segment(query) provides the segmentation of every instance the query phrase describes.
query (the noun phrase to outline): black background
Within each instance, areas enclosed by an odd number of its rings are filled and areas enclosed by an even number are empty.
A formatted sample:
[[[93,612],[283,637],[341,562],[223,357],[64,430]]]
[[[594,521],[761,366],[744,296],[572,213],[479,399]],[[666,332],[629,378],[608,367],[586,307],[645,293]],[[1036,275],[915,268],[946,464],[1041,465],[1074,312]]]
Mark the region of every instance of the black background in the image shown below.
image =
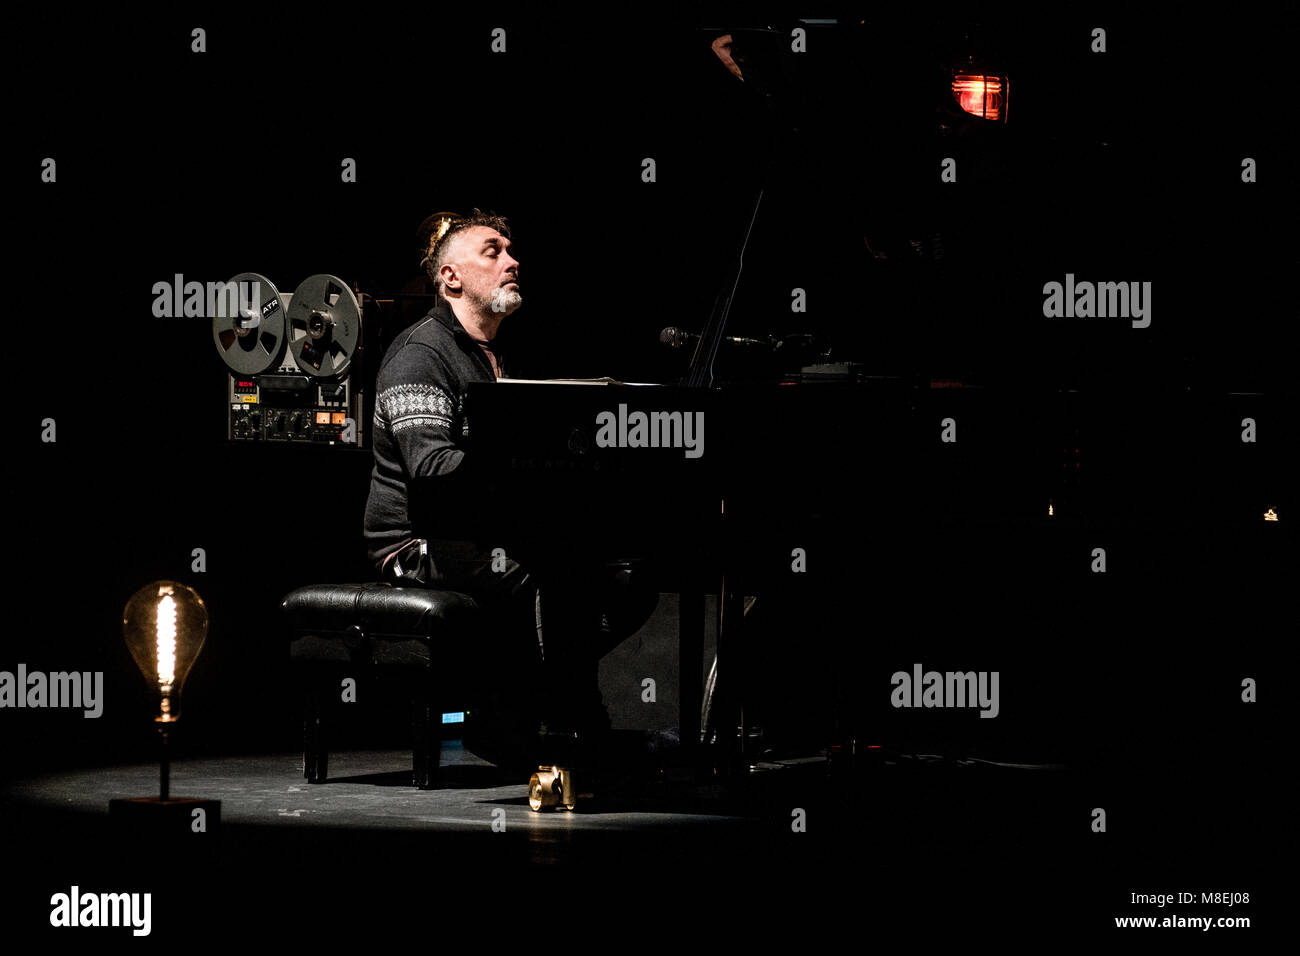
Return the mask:
[[[767,148],[777,152],[729,329],[736,334],[818,333],[837,357],[916,383],[959,378],[1040,423],[1046,397],[1077,389],[1097,478],[1088,518],[1051,541],[1001,523],[971,496],[963,524],[925,524],[904,551],[874,552],[861,526],[809,530],[843,559],[775,612],[770,634],[821,633],[782,698],[817,697],[826,671],[866,718],[916,749],[1072,759],[1097,770],[1100,791],[1132,793],[1159,853],[1211,826],[1211,859],[1252,874],[1272,830],[1266,797],[1285,682],[1284,627],[1294,628],[1292,552],[1256,520],[1264,505],[1294,501],[1294,232],[1293,99],[1283,77],[1290,18],[1265,11],[1216,21],[1090,12],[953,19],[852,15],[838,31],[813,28],[793,93],[768,109],[712,57],[710,39],[744,23],[706,16],[480,17],[428,11],[418,15],[193,12],[144,18],[50,14],[14,25],[10,48],[18,69],[9,148],[12,240],[7,358],[14,453],[9,459],[9,612],[0,669],[106,671],[104,718],[28,711],[4,713],[5,772],[149,757],[148,701],[120,637],[120,610],[135,589],[161,577],[193,584],[212,609],[210,641],[186,688],[188,747],[199,754],[295,747],[294,703],[282,695],[278,598],[297,584],[365,577],[361,522],[371,462],[365,449],[237,448],[225,443],[224,376],[206,320],[152,317],[153,284],[179,274],[202,283],[260,271],[287,293],[310,274],[328,271],[379,295],[417,276],[415,229],[429,212],[482,207],[510,217],[526,306],[506,324],[534,373],[674,382],[685,362],[656,343],[660,327],[701,328],[741,238]],[[852,688],[947,653],[1024,676],[1022,706],[994,722],[910,724]],[[1070,272],[1080,280],[1153,282],[1152,325],[1043,319],[1041,286]],[[1011,76],[1010,120],[1004,127],[956,117],[945,88],[948,66],[969,50]],[[1077,558],[1107,533],[1112,565],[1102,585]],[[773,469],[799,469],[798,433],[773,434]],[[1240,408],[1262,422],[1258,447],[1238,442]],[[910,241],[942,236],[942,259],[915,257]],[[820,430],[853,449],[853,422],[830,420]],[[1259,680],[1261,703],[1239,703],[1241,677]],[[958,159],[958,183],[939,183],[939,161]],[[1107,53],[1089,52],[1092,27],[1107,28]],[[58,183],[40,183],[40,160],[57,159]],[[507,28],[507,54],[490,52],[492,27]],[[190,53],[192,27],[207,29],[207,53]],[[790,313],[792,288],[807,290],[808,313]],[[1245,156],[1257,159],[1259,182],[1240,182]],[[342,158],[357,160],[357,183],[340,182]],[[39,441],[42,419],[57,420],[57,443]],[[657,182],[641,181],[642,158],[656,159]],[[1185,509],[1146,521],[1171,496]],[[191,572],[191,549],[202,547],[208,571]],[[729,359],[723,371],[743,378],[754,370]],[[863,578],[882,587],[857,600]]]

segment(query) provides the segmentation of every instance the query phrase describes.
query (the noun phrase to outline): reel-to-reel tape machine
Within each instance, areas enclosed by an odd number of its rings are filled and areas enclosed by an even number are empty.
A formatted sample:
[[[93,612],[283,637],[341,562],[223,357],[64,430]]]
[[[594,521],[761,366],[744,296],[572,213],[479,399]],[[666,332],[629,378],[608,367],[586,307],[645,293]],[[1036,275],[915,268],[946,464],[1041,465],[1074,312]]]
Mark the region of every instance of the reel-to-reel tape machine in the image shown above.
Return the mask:
[[[269,279],[256,273],[241,273],[226,288],[241,290],[238,296],[222,297],[213,318],[213,340],[230,374],[228,388],[228,438],[232,440],[322,444],[350,444],[360,447],[365,436],[360,367],[362,344],[362,311],[355,293],[339,278],[326,274],[313,275],[302,281],[292,295],[281,294]]]

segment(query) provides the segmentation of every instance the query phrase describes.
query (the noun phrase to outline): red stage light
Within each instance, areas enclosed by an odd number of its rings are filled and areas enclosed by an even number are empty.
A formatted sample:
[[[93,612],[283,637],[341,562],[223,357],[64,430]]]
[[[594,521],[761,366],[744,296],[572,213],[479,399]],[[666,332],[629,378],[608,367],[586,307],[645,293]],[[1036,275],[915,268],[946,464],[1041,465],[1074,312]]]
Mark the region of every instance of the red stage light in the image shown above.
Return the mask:
[[[967,73],[955,73],[952,82],[952,90],[954,97],[963,110],[978,117],[994,121],[1006,122],[1007,109],[1009,93],[1009,80],[1005,77],[992,75]]]

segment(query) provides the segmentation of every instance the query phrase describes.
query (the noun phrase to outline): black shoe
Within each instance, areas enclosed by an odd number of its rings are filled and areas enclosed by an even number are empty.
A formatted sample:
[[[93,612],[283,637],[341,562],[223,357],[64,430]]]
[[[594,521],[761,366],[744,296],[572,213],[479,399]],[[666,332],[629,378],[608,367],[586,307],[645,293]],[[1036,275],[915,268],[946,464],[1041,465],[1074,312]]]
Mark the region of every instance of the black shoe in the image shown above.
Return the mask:
[[[612,725],[608,712],[598,695],[593,699],[589,698],[574,705],[567,702],[554,708],[551,717],[544,722],[548,732],[566,735],[577,735],[588,739],[604,738],[610,734]]]
[[[538,723],[519,714],[506,711],[487,711],[480,709],[471,712],[467,717],[462,742],[464,749],[508,772],[531,773],[537,769],[543,730]]]

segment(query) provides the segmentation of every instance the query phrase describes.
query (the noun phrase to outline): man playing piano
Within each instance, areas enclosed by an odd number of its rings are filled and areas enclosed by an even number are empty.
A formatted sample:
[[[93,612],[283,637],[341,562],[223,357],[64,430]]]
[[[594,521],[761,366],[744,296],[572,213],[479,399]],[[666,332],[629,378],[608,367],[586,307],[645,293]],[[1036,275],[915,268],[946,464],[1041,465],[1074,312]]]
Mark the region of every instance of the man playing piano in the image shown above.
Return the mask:
[[[426,317],[398,335],[384,355],[377,376],[373,434],[374,465],[364,523],[368,554],[383,580],[445,588],[470,594],[493,615],[501,646],[490,655],[500,670],[479,676],[483,706],[476,707],[466,730],[466,747],[497,763],[534,764],[537,729],[592,738],[608,731],[609,722],[596,681],[598,659],[645,622],[657,596],[632,589],[629,572],[618,568],[554,568],[564,562],[525,559],[526,565],[492,547],[503,542],[416,537],[408,515],[408,483],[413,477],[436,476],[444,483],[448,517],[492,508],[487,475],[475,474],[465,415],[465,400],[470,382],[494,382],[509,365],[497,345],[500,326],[522,306],[518,262],[513,256],[510,230],[505,218],[475,210],[472,216],[454,221],[431,236],[422,263],[437,290],[438,301]],[[549,569],[541,579],[533,568]]]

